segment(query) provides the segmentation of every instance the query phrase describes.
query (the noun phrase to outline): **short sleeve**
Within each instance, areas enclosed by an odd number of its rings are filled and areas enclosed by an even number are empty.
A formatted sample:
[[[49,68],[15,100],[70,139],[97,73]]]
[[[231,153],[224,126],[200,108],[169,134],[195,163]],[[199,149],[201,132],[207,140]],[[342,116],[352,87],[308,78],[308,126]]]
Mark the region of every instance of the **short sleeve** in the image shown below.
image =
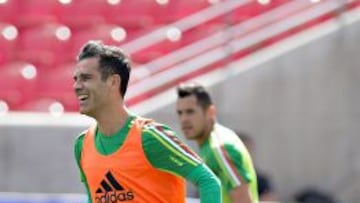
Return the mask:
[[[156,168],[179,175],[180,176],[185,177],[195,168],[202,162],[198,155],[189,147],[182,141],[178,137],[175,132],[168,127],[162,124],[156,123],[152,123],[145,126],[142,135],[142,141],[145,154],[150,163]]]

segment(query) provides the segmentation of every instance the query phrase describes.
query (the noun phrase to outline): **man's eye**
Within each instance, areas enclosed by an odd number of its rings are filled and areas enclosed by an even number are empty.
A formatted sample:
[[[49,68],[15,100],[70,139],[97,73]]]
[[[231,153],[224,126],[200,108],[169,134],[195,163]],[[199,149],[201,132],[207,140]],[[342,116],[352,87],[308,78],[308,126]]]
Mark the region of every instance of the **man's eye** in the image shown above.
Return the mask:
[[[82,80],[86,81],[87,80],[91,79],[91,76],[87,75],[86,75],[82,77]]]

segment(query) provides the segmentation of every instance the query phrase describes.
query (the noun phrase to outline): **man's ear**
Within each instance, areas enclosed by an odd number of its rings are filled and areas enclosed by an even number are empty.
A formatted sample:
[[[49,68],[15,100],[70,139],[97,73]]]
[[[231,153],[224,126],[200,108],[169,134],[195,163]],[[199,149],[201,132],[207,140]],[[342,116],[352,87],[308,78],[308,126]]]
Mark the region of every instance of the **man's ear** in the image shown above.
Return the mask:
[[[120,85],[121,81],[120,75],[116,74],[114,74],[110,76],[110,82],[109,80],[111,87],[112,87],[116,89],[118,89]]]
[[[214,119],[216,118],[216,109],[215,105],[211,105],[209,106],[207,111],[209,116]]]

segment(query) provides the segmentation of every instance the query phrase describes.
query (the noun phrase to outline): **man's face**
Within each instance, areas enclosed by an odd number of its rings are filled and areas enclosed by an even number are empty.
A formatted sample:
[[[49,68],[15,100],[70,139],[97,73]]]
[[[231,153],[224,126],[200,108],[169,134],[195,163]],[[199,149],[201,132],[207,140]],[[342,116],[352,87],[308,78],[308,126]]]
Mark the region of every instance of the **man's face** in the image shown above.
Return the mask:
[[[80,113],[90,116],[94,117],[96,114],[98,112],[107,105],[107,101],[110,97],[110,88],[107,81],[101,81],[101,74],[99,71],[99,67],[98,58],[93,57],[91,58],[87,58],[82,60],[77,63],[74,73],[74,83],[73,87],[76,95],[79,101],[80,109]]]
[[[197,98],[193,95],[182,98],[179,98],[177,102],[177,113],[181,128],[186,137],[187,138],[193,140],[198,140],[204,137],[211,125],[211,121],[208,112],[201,107],[198,103]]]

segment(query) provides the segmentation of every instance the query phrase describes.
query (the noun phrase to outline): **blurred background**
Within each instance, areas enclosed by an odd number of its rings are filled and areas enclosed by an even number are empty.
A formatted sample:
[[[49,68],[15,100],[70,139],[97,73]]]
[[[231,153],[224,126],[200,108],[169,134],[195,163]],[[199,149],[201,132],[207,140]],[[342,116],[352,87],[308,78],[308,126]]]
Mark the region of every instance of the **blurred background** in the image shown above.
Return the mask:
[[[169,125],[181,135],[176,116],[174,103],[176,98],[175,86],[182,81],[198,81],[209,88],[218,110],[218,121],[240,132],[246,132],[253,142],[252,154],[256,167],[269,177],[272,189],[280,202],[300,201],[305,202],[308,194],[328,197],[319,202],[357,203],[360,198],[360,124],[360,0],[0,0],[0,203],[14,203],[85,202],[83,191],[73,153],[73,146],[75,137],[93,121],[77,114],[77,102],[72,90],[72,76],[76,55],[83,43],[89,40],[101,40],[105,43],[118,45],[132,57],[133,67],[126,103],[131,111],[152,118]],[[196,188],[188,183],[188,196],[196,198]],[[196,150],[195,144],[182,139]]]

